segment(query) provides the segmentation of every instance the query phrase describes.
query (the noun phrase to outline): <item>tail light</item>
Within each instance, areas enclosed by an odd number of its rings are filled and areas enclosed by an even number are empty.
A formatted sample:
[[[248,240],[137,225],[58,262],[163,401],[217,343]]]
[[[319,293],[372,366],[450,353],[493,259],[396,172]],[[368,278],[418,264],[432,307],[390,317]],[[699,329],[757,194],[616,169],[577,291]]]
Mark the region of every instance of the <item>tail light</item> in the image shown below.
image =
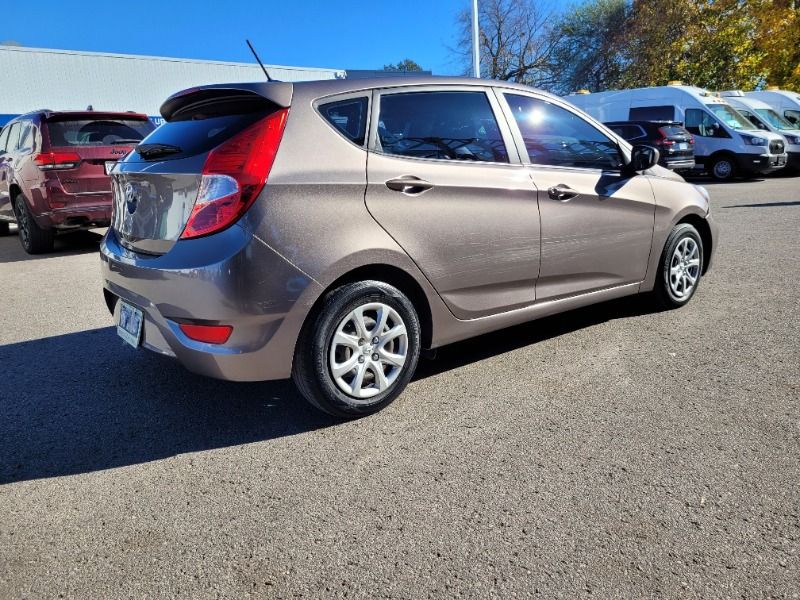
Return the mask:
[[[77,167],[81,161],[81,157],[77,153],[67,152],[51,152],[49,153],[41,153],[36,155],[33,160],[40,170],[72,169]]]
[[[223,230],[237,221],[250,207],[265,185],[279,147],[288,114],[288,109],[281,109],[249,127],[210,152],[203,167],[200,187],[196,201],[181,237],[187,239],[208,235]]]
[[[668,137],[662,128],[659,128],[658,131],[662,138],[658,140],[657,139],[656,144],[664,146],[671,146],[676,143],[672,140],[668,139]]]

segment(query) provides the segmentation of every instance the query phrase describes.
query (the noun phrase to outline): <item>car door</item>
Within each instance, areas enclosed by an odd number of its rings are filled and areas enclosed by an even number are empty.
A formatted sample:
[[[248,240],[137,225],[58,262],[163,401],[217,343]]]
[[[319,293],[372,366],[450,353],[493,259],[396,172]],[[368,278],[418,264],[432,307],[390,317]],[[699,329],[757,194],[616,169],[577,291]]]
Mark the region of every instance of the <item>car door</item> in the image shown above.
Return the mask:
[[[19,123],[13,123],[6,126],[0,134],[0,218],[7,220],[14,218],[12,201],[14,200],[10,197],[9,188],[9,181],[12,177],[13,164],[14,154],[19,136]]]
[[[541,219],[541,268],[536,293],[538,302],[546,301],[641,282],[645,277],[652,239],[655,213],[654,193],[646,176],[625,176],[621,170],[622,160],[617,142],[570,107],[549,97],[507,92],[503,95],[509,121],[516,124],[515,137],[533,183],[538,190]]]
[[[469,319],[529,305],[535,301],[535,284],[539,273],[540,251],[538,202],[525,169],[521,165],[507,123],[499,118],[499,103],[489,88],[474,86],[417,86],[375,91],[367,169],[366,205],[377,222],[398,242],[425,275],[457,318]]]

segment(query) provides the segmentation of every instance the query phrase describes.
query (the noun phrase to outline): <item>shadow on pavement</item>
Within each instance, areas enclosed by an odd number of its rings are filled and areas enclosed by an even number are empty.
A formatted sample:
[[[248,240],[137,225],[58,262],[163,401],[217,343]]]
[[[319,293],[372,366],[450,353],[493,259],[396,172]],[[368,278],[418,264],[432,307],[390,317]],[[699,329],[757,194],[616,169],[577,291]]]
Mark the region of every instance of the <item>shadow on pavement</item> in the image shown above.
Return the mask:
[[[783,202],[772,202],[764,203],[748,204],[734,205],[724,206],[720,208],[726,209],[749,208],[773,207],[794,206],[800,206],[800,201],[787,201]]]
[[[333,424],[334,420],[308,406],[290,382],[243,384],[218,381],[191,374],[171,360],[126,347],[112,327],[0,346],[0,364],[4,365],[0,383],[0,483],[68,475],[142,463],[184,453],[238,445],[300,433]]]
[[[177,362],[143,351],[133,351],[118,338],[114,328],[110,327],[1,346],[0,359],[4,373],[0,382],[0,484],[83,473],[148,462],[180,454],[244,444],[298,434],[336,424],[336,420],[310,407],[290,381],[258,383],[229,383],[187,373]],[[421,360],[415,379],[422,379],[548,339],[614,319],[641,315],[650,311],[649,305],[637,296],[591,306],[475,338],[442,348],[436,361]]]
[[[18,239],[16,229],[12,229],[10,236],[0,237],[0,263],[9,263],[36,260],[98,252],[102,238],[102,234],[92,231],[82,231],[57,235],[53,252],[44,254],[30,255],[25,252]]]

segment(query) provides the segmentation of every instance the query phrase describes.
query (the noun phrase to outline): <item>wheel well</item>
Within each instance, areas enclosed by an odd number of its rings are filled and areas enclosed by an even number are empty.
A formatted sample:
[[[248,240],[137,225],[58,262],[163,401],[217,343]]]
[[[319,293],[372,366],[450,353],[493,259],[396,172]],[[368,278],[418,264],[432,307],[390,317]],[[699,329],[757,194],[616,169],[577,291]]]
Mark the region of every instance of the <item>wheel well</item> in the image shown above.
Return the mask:
[[[703,266],[702,273],[705,274],[709,266],[710,252],[706,249],[711,249],[713,242],[709,225],[704,218],[694,214],[690,214],[683,217],[677,224],[686,223],[695,227],[700,235],[703,245]]]
[[[724,157],[731,160],[735,168],[737,165],[736,158],[735,154],[729,151],[725,150],[721,150],[714,153],[709,157],[708,161],[708,165],[712,165],[719,158]]]
[[[425,293],[417,281],[405,271],[397,267],[383,264],[372,264],[357,268],[343,275],[330,284],[317,300],[309,313],[309,317],[316,314],[328,293],[345,284],[368,280],[384,282],[397,288],[407,296],[417,311],[421,326],[422,348],[430,348],[432,337],[432,318],[430,306]]]
[[[11,184],[9,187],[9,196],[11,204],[12,210],[16,217],[16,205],[15,198],[18,193],[21,193],[21,188],[16,184]]]

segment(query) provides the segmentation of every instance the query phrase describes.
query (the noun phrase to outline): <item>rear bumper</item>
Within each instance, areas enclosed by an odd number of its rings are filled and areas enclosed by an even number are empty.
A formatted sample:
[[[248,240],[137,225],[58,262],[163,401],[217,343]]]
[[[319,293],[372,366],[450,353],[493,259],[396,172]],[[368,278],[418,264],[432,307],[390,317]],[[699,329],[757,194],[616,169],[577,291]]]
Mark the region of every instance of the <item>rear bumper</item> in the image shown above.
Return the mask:
[[[690,158],[676,158],[672,159],[668,158],[664,160],[662,166],[663,166],[671,170],[691,170],[695,168],[696,165],[694,157]]]
[[[110,224],[112,207],[111,194],[95,194],[79,195],[63,193],[49,195],[44,202],[46,209],[35,218],[39,227],[67,230],[94,227],[105,227]]]
[[[748,174],[766,174],[786,168],[788,155],[785,153],[780,155],[764,154],[759,155],[753,154],[736,154],[738,166],[741,172]]]
[[[101,269],[107,302],[117,316],[119,298],[139,308],[144,312],[142,347],[159,354],[174,357],[190,371],[215,378],[236,381],[258,381],[290,377],[296,340],[311,306],[321,290],[318,285],[236,224],[225,231],[206,238],[178,242],[169,253],[158,257],[139,255],[122,248],[112,228],[108,231],[101,246]],[[193,341],[185,336],[177,325],[183,321],[231,325],[234,331],[226,344],[214,345]]]

